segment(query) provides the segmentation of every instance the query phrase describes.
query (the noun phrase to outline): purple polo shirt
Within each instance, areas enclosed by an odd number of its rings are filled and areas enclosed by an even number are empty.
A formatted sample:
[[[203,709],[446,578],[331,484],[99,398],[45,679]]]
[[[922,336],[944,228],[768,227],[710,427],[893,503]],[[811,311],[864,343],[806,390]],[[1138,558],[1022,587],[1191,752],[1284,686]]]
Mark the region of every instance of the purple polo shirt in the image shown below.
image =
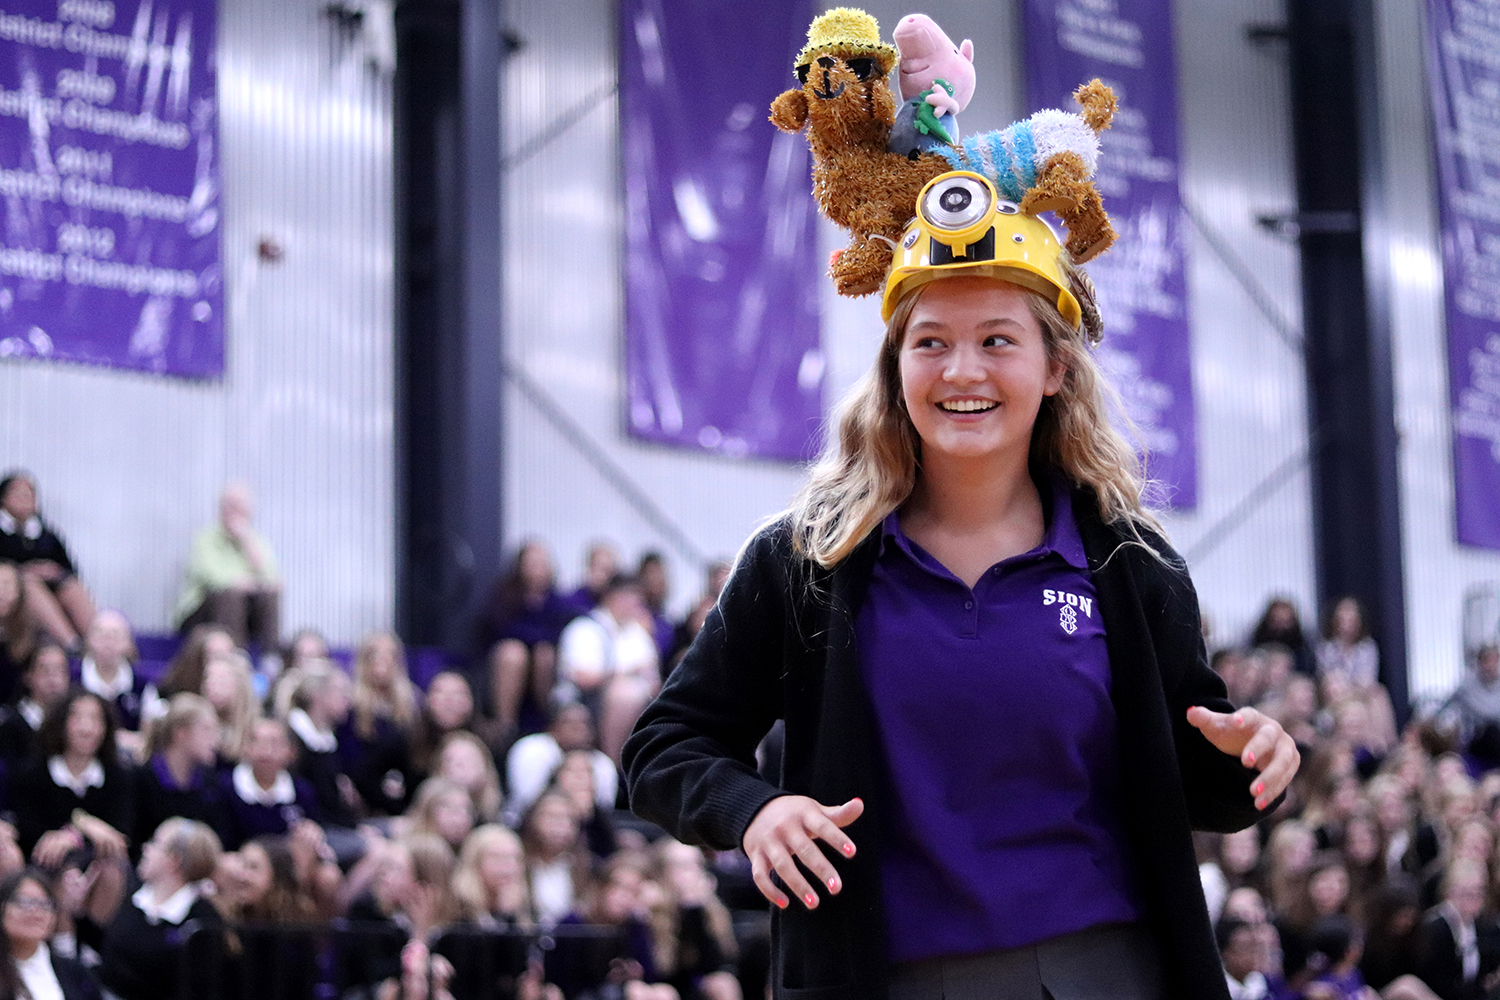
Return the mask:
[[[989,568],[972,590],[902,533],[896,512],[886,518],[867,600],[855,620],[862,669],[893,787],[883,832],[882,879],[891,958],[899,962],[1022,946],[1105,923],[1140,919],[1118,807],[1120,772],[1116,717],[1110,697],[1111,674],[1100,611],[1065,483],[1058,479],[1042,491],[1049,522],[1042,545]]]

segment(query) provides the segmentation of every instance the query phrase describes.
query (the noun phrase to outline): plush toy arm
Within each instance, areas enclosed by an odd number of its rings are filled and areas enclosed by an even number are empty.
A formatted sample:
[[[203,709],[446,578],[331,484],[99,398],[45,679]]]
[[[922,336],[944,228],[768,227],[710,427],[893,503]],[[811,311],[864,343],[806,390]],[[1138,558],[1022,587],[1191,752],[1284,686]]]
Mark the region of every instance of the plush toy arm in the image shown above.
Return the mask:
[[[808,114],[807,98],[801,90],[792,89],[782,93],[772,102],[770,120],[780,130],[794,133],[800,131],[807,122]]]
[[[944,115],[957,115],[960,110],[959,103],[955,98],[953,87],[942,80],[937,80],[934,87],[925,96],[925,100],[934,110],[935,116],[940,118]]]

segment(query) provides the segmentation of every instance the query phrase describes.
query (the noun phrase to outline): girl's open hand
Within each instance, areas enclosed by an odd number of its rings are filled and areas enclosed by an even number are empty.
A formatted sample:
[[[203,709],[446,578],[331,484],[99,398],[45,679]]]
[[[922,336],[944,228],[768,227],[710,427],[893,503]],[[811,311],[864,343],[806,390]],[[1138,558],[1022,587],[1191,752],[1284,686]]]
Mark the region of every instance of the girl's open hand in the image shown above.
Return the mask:
[[[1260,773],[1251,783],[1250,790],[1258,809],[1263,809],[1285,790],[1295,775],[1300,764],[1300,755],[1295,743],[1278,722],[1253,708],[1243,708],[1229,714],[1216,712],[1194,705],[1186,711],[1189,723],[1201,731],[1211,744],[1224,753],[1238,756],[1244,766],[1257,769]]]
[[[820,898],[797,865],[799,860],[829,894],[836,894],[842,889],[842,882],[828,857],[815,841],[821,839],[843,857],[853,857],[856,845],[841,829],[856,821],[865,808],[858,797],[838,806],[825,806],[806,796],[788,795],[773,799],[754,817],[743,838],[743,846],[751,861],[754,882],[766,898],[783,910],[790,904],[787,895],[772,882],[772,872],[809,909],[815,909]]]

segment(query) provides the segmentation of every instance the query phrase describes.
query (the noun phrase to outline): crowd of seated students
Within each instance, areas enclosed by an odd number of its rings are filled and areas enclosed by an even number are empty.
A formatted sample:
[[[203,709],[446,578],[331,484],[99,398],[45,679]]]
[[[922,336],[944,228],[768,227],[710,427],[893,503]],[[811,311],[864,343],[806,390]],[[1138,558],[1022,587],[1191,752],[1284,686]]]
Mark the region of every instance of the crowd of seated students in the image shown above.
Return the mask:
[[[250,655],[230,628],[209,621],[192,626],[163,668],[142,665],[129,621],[115,610],[98,611],[73,640],[51,634],[27,609],[25,570],[0,560],[0,677],[9,691],[0,713],[0,923],[9,957],[0,955],[0,999],[295,997],[574,1000],[731,1000],[764,992],[765,969],[742,963],[726,887],[740,884],[739,904],[762,912],[739,861],[678,844],[620,811],[619,743],[713,603],[708,592],[683,623],[666,618],[662,559],[648,553],[635,575],[622,577],[612,548],[596,545],[585,582],[572,594],[558,592],[545,546],[524,546],[479,624],[475,666],[442,670],[421,689],[412,681],[401,640],[386,632],[364,637],[346,669],[314,630],[303,630],[273,656]],[[615,734],[606,753],[600,729]]]
[[[1245,647],[1220,649],[1211,657],[1237,706],[1253,706],[1278,719],[1300,744],[1304,764],[1284,803],[1256,827],[1229,836],[1198,834],[1204,888],[1233,1000],[1374,1000],[1475,1000],[1500,994],[1500,772],[1493,752],[1500,726],[1500,649],[1489,645],[1475,652],[1463,683],[1447,702],[1418,711],[1398,733],[1390,697],[1380,681],[1378,645],[1368,633],[1360,603],[1351,597],[1336,601],[1318,639],[1307,636],[1291,600],[1272,599]]]
[[[362,1000],[516,997],[528,1000],[731,1000],[764,992],[763,924],[764,905],[746,880],[742,861],[658,838],[620,812],[619,741],[704,622],[728,569],[717,564],[684,621],[667,617],[664,562],[648,552],[627,578],[612,546],[594,545],[578,588],[562,590],[545,544],[528,542],[493,591],[477,624],[471,667],[442,670],[418,689],[398,638],[381,632],[362,640],[346,670],[314,629],[298,631],[281,651],[246,653],[243,630],[207,621],[190,628],[165,670],[144,670],[128,620],[106,609],[63,627],[28,600],[58,575],[0,560],[0,953],[0,998],[334,997]],[[1308,635],[1291,600],[1274,599],[1245,643],[1213,653],[1234,702],[1274,715],[1301,744],[1305,765],[1282,806],[1250,831],[1199,837],[1204,888],[1234,998],[1465,1000],[1500,994],[1500,649],[1481,648],[1452,698],[1398,730],[1380,675],[1379,652],[1355,600],[1337,601],[1319,638]],[[35,484],[26,477],[0,529],[29,544],[58,536],[35,514]]]

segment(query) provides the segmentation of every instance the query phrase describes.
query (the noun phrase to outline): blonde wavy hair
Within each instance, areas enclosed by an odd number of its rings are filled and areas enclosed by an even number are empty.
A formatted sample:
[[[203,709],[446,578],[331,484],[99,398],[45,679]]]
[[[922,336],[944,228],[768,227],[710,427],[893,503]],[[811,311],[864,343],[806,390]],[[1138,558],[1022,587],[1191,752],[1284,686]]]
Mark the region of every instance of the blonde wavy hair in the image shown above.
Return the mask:
[[[414,684],[410,680],[404,646],[399,638],[392,632],[374,632],[363,637],[357,648],[353,667],[352,710],[355,732],[361,739],[369,740],[375,737],[376,718],[387,718],[404,734],[409,733],[417,719],[417,703]],[[381,687],[373,683],[371,665],[380,643],[389,643],[392,647],[396,670],[388,685]]]
[[[505,900],[494,898],[480,871],[485,853],[493,847],[511,848],[521,857],[517,882],[510,887],[516,912],[510,914],[519,926],[528,928],[534,925],[524,852],[520,839],[511,829],[498,824],[486,824],[475,828],[462,845],[452,879],[452,891],[464,919],[479,921],[494,914],[496,907],[504,905]]]
[[[493,823],[504,803],[498,769],[491,751],[484,741],[472,733],[465,730],[455,730],[444,736],[434,757],[434,775],[453,780],[442,773],[442,761],[449,748],[457,744],[466,744],[477,752],[484,771],[484,779],[480,788],[467,789],[479,823]]]
[[[219,656],[209,659],[204,667],[203,690],[207,691],[210,671],[222,669],[227,671],[234,689],[229,703],[214,706],[221,728],[220,750],[225,757],[238,761],[242,755],[251,728],[260,715],[260,704],[255,694],[250,661],[244,654],[237,652],[228,656]]]
[[[907,500],[914,489],[921,462],[921,441],[903,403],[899,359],[907,322],[926,284],[904,296],[891,314],[875,365],[841,402],[835,416],[837,432],[811,470],[810,479],[794,499],[788,514],[798,553],[827,570],[845,559],[881,520]],[[1090,349],[1103,331],[1092,284],[1082,270],[1065,257],[1059,261],[1084,312],[1081,328],[1076,331],[1058,312],[1056,304],[1033,292],[1026,295],[1030,310],[1042,328],[1048,360],[1064,368],[1063,384],[1055,395],[1044,397],[1031,434],[1030,459],[1033,466],[1061,470],[1073,484],[1091,489],[1098,498],[1100,517],[1108,524],[1122,524],[1135,541],[1156,552],[1140,534],[1143,527],[1164,536],[1161,526],[1143,502],[1146,481],[1138,454],[1110,422],[1110,411],[1124,412]]]
[[[190,693],[183,693],[170,697],[164,714],[149,724],[145,743],[145,759],[166,751],[174,735],[180,730],[186,728],[201,718],[209,719],[217,725],[220,719],[214,705],[201,695]]]

